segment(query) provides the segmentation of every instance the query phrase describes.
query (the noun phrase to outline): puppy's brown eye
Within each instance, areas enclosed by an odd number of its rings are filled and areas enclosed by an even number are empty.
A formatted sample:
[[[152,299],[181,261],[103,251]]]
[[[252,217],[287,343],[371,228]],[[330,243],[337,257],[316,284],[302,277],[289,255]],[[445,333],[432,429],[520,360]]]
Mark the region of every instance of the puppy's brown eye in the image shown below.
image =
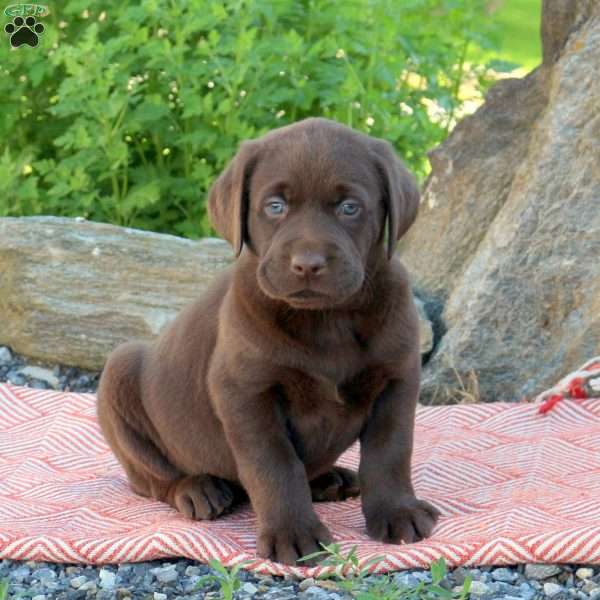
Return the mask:
[[[359,213],[361,207],[358,202],[351,200],[344,200],[338,205],[337,211],[339,215],[346,216],[350,217],[355,216]]]

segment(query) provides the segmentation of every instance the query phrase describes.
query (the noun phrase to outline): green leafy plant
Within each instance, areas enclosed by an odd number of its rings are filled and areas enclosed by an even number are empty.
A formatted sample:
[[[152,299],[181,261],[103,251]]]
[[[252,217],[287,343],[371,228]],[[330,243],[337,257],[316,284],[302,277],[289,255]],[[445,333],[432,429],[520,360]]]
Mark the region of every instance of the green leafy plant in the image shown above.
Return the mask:
[[[9,584],[8,580],[4,579],[0,581],[0,600],[7,600],[8,598]]]
[[[356,553],[356,546],[354,546],[344,555],[338,543],[333,543],[328,545],[322,544],[323,550],[307,555],[299,559],[299,562],[313,561],[316,558],[322,558],[318,565],[326,567],[333,567],[333,571],[320,576],[323,578],[330,577],[337,575],[343,577],[339,583],[340,587],[350,592],[356,581],[362,581],[369,573],[371,567],[384,557],[378,556],[374,557],[367,561],[361,566],[360,561]]]
[[[225,600],[233,600],[234,595],[241,585],[241,581],[239,578],[239,572],[244,566],[248,564],[248,560],[236,564],[230,570],[219,561],[214,559],[209,562],[209,565],[217,574],[206,575],[200,578],[196,585],[196,589],[201,589],[208,584],[217,583],[220,587],[221,597]]]
[[[0,216],[46,214],[73,216],[195,237],[211,233],[204,201],[210,184],[235,152],[240,141],[308,116],[325,116],[390,141],[420,176],[427,171],[426,151],[444,139],[461,109],[460,85],[469,80],[478,88],[486,69],[465,58],[491,46],[490,20],[486,18],[486,0],[314,0],[188,0],[141,0],[134,4],[110,0],[69,0],[55,7],[45,20],[46,30],[37,48],[10,49],[8,43],[0,46],[0,94],[4,118],[0,122]]]
[[[361,566],[356,553],[356,546],[352,547],[348,553],[344,555],[339,544],[323,545],[323,550],[303,557],[300,562],[322,557],[320,565],[334,567],[335,574],[341,576],[338,586],[358,600],[466,600],[469,596],[471,578],[467,577],[460,592],[456,593],[446,589],[441,585],[447,574],[446,563],[442,557],[432,563],[430,568],[431,582],[419,581],[416,586],[410,587],[398,584],[391,575],[370,575],[370,568],[383,557],[376,557],[367,561]]]

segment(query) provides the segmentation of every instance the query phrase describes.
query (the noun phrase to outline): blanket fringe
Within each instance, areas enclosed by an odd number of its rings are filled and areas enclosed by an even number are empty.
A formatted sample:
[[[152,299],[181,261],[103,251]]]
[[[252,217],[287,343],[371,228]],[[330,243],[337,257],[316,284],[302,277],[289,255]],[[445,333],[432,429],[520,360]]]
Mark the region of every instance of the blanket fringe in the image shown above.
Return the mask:
[[[571,399],[577,401],[589,398],[600,398],[600,355],[587,362],[572,373],[558,382],[556,386],[546,391],[534,400],[541,403],[538,409],[538,414],[545,414],[552,410],[559,402],[565,399]]]

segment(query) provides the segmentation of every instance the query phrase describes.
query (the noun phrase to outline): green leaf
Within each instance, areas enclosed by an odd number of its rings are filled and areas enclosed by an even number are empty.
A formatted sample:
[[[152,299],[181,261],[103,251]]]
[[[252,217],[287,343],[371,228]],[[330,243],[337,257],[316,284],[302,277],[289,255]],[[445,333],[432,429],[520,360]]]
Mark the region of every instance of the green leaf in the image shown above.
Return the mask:
[[[487,69],[493,70],[499,73],[508,73],[513,71],[523,66],[514,62],[503,60],[498,59],[494,59],[489,61],[485,65]]]
[[[130,213],[135,209],[146,208],[155,204],[160,200],[160,189],[158,181],[154,181],[141,185],[135,185],[121,203],[122,208],[126,213]]]
[[[38,87],[44,76],[48,67],[47,63],[43,61],[39,61],[34,64],[31,68],[29,72],[29,77],[31,81],[33,87]]]
[[[216,559],[212,559],[209,563],[210,566],[216,571],[222,575],[226,575],[225,576],[229,575],[229,573],[227,569],[221,562]]]
[[[8,600],[9,583],[7,579],[2,579],[4,580],[0,580],[0,600]]]
[[[169,107],[163,103],[158,103],[155,101],[144,101],[132,111],[131,119],[145,126],[148,126],[165,118],[170,112]]]
[[[203,588],[209,583],[215,583],[220,581],[219,577],[212,575],[204,575],[199,578],[195,584],[194,589],[198,590]]]
[[[443,580],[447,572],[446,565],[444,558],[440,557],[439,559],[435,561],[431,564],[430,568],[432,579],[434,583],[438,583]]]

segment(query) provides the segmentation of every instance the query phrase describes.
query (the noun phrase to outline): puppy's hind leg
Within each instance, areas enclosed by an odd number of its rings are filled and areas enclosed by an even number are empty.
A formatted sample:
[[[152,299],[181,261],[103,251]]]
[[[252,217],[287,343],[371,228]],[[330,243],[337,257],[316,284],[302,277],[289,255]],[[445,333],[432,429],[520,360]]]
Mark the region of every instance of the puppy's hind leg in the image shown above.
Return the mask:
[[[334,466],[330,470],[310,481],[311,492],[313,501],[337,501],[358,496],[360,492],[358,477],[357,473],[344,467]]]
[[[98,390],[97,412],[100,425],[106,440],[126,472],[133,491],[140,495],[155,498],[171,505],[185,515],[195,519],[211,519],[218,516],[231,506],[235,498],[232,486],[225,480],[206,474],[188,476],[172,465],[156,443],[158,436],[142,405],[139,390],[139,373],[143,359],[144,345],[131,343],[120,346],[109,358],[103,371]]]

